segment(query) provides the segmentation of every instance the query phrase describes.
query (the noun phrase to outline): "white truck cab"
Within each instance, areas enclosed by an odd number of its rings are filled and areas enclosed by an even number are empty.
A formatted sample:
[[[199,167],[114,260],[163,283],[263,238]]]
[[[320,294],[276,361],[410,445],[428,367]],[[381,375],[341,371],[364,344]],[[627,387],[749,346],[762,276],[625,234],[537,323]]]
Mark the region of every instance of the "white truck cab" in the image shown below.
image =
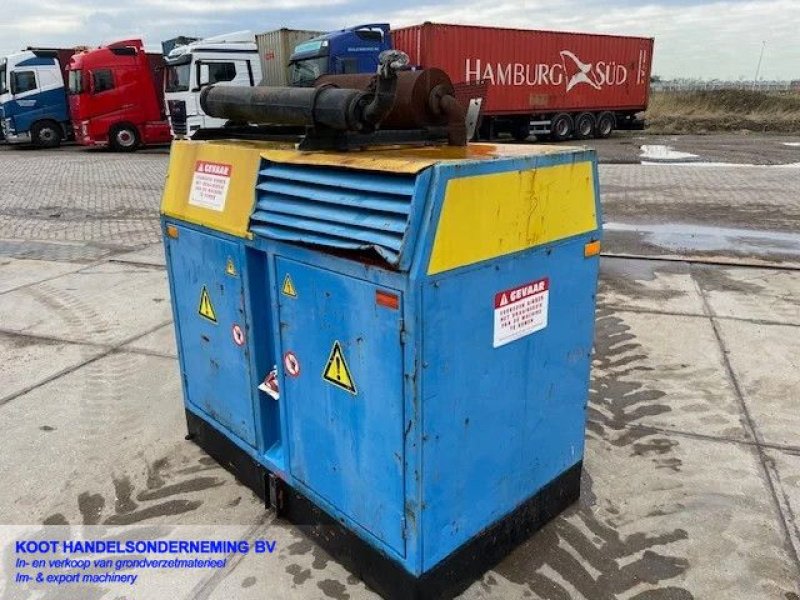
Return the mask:
[[[225,120],[211,117],[205,114],[200,106],[199,99],[201,89],[209,84],[224,85],[253,86],[261,82],[262,76],[255,35],[252,31],[240,31],[199,40],[173,49],[166,58],[165,97],[173,137],[190,137],[200,128],[216,128],[224,126]]]

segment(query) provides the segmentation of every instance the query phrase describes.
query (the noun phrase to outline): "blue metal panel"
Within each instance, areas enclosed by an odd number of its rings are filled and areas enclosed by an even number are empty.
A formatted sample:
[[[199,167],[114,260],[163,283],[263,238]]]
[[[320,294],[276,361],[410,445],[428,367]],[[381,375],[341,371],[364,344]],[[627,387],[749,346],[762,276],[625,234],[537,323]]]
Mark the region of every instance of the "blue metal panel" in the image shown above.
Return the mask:
[[[565,243],[497,259],[477,268],[456,270],[428,280],[423,287],[423,451],[423,570],[428,570],[462,544],[520,504],[561,473],[582,459],[598,258],[584,259],[583,246],[590,236],[584,235]],[[545,277],[550,279],[548,327],[496,349],[493,345],[494,294]]]
[[[35,56],[24,60],[16,64],[14,68],[29,66],[43,66],[54,65],[58,64],[55,58],[49,57],[43,57]]]
[[[289,275],[298,294],[295,298],[280,293],[279,305],[282,353],[292,352],[300,363],[300,375],[288,376],[284,367],[282,397],[287,411],[291,475],[339,511],[349,524],[370,536],[375,544],[401,557],[405,554],[404,531],[404,503],[403,358],[401,340],[401,311],[376,304],[376,291],[382,288],[365,281],[279,257],[276,261],[276,275],[280,284]],[[323,378],[335,341],[339,343],[357,393],[352,393],[327,381]]]
[[[3,104],[4,118],[14,118],[15,133],[24,133],[30,131],[32,124],[43,119],[53,120],[60,123],[67,123],[69,119],[68,107],[65,88],[61,87],[37,93],[29,94],[19,99],[12,99]]]
[[[417,176],[295,165],[287,165],[265,162],[258,179],[256,207],[251,219],[250,228],[254,234],[282,241],[298,242],[343,249],[373,249],[391,265],[399,263],[409,225],[410,210],[417,185]]]
[[[250,363],[251,343],[241,277],[227,274],[226,267],[229,257],[238,265],[245,264],[242,244],[180,226],[178,238],[166,237],[170,263],[170,274],[173,281],[173,298],[181,348],[183,377],[186,397],[191,409],[202,411],[210,419],[251,445],[255,444],[255,417],[253,401],[257,380],[251,377]],[[216,323],[202,316],[200,310],[203,289],[207,289]],[[245,343],[237,346],[233,333],[233,325],[238,325],[244,333]]]

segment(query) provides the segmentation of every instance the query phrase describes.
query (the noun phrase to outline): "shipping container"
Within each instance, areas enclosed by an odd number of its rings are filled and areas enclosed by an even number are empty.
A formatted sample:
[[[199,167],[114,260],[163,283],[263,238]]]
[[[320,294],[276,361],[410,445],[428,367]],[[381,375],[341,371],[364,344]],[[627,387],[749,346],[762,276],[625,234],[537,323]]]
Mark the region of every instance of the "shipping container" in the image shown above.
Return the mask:
[[[554,139],[606,137],[616,128],[640,128],[644,123],[635,116],[647,108],[654,39],[648,38],[579,33],[426,23],[392,31],[394,46],[408,54],[412,65],[442,68],[454,82],[482,82],[486,84],[481,131],[483,136],[490,137],[499,132],[508,132],[518,139],[526,139],[530,133],[549,136]]]
[[[278,30],[257,34],[256,40],[263,78],[262,85],[277,86],[290,86],[288,72],[289,60],[296,46],[301,43],[323,34],[325,32],[305,30],[295,30],[284,28]]]

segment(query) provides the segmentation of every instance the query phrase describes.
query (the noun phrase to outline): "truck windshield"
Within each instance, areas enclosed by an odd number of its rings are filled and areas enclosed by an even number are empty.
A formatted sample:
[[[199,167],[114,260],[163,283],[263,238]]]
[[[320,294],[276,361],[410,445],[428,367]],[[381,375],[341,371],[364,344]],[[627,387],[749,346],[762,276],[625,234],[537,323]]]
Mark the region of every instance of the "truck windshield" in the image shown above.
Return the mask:
[[[168,65],[166,69],[165,92],[169,93],[174,92],[184,92],[189,90],[191,73],[191,65],[188,63],[177,65]]]
[[[305,86],[311,86],[318,77],[327,73],[328,63],[328,56],[317,57],[294,61],[290,66],[290,77],[291,85],[300,87]]]
[[[81,94],[83,90],[83,83],[82,70],[70,70],[68,73],[68,82],[69,94],[75,95]]]
[[[6,72],[7,72],[6,66],[6,62],[4,59],[0,64],[0,94],[7,93]]]

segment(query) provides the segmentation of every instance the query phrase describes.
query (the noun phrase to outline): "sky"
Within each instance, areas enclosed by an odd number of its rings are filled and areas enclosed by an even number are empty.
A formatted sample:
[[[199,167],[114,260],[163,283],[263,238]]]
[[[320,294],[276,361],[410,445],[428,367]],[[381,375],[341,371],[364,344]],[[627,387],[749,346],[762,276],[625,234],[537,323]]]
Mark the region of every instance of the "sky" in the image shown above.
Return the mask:
[[[39,0],[1,0],[4,8],[0,22],[0,56],[28,46],[91,46],[136,35],[153,45],[182,34],[198,37],[249,29],[259,32],[285,27],[301,29],[328,30],[370,22],[388,22],[397,27],[427,21],[606,33],[655,37],[654,73],[664,78],[754,79],[762,47],[764,51],[760,79],[800,79],[800,0],[726,0],[718,1],[666,0],[562,0],[558,2],[533,0],[450,0],[443,2],[409,0],[399,3],[351,0]],[[380,6],[389,3],[388,14]]]

